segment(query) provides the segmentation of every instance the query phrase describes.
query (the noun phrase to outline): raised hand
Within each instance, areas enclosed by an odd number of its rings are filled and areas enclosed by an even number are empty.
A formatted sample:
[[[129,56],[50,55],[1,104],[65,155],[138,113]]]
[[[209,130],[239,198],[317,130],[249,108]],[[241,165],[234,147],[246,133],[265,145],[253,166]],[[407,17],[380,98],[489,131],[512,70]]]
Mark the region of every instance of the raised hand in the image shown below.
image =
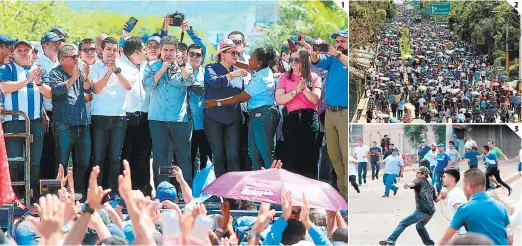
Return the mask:
[[[282,215],[283,219],[288,220],[290,217],[292,213],[292,193],[289,191],[286,192],[282,191],[284,192],[282,198]]]
[[[182,170],[178,167],[180,166],[173,166],[173,174],[176,179],[179,183],[183,183],[184,180]]]
[[[38,204],[34,204],[36,208],[38,214],[41,220],[39,220],[32,216],[27,217],[26,221],[35,229],[36,233],[42,237],[43,244],[56,244],[61,237],[62,233],[62,228],[64,223],[63,216],[64,216],[63,205],[59,199],[54,195],[48,194],[47,196],[41,197]]]
[[[309,214],[310,210],[309,205],[304,193],[302,194],[303,200],[303,206],[301,207],[300,218],[301,221],[305,227],[307,229],[311,228],[313,225],[309,217]]]
[[[103,188],[97,184],[97,179],[100,172],[100,170],[99,166],[95,166],[92,170],[89,179],[89,188],[87,194],[87,199],[86,201],[89,205],[89,207],[95,210],[100,209],[103,207],[102,201],[104,196],[111,192],[111,189],[109,189],[103,190]]]
[[[123,166],[124,168],[123,175],[119,175],[118,180],[119,186],[118,184],[118,189],[120,194],[125,200],[127,203],[127,198],[131,198],[132,192],[132,186],[131,173],[130,166],[127,160],[123,160]]]
[[[278,169],[282,168],[283,164],[281,160],[274,160],[271,165],[270,168],[270,169],[274,168]],[[266,168],[262,167],[260,168],[263,170]]]

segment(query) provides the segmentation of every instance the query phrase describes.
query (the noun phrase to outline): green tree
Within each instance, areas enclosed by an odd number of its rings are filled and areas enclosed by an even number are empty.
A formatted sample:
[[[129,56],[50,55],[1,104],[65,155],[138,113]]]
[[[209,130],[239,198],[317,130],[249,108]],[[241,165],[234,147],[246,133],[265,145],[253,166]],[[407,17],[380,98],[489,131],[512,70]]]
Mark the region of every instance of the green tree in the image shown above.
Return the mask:
[[[311,1],[281,0],[279,4],[280,21],[272,24],[266,31],[266,35],[262,41],[254,44],[252,48],[267,46],[273,47],[279,50],[282,46],[286,44],[289,37],[298,33],[302,33],[303,35],[326,40],[331,40],[330,35],[344,28],[348,27],[348,15],[332,1],[323,1],[315,0]]]
[[[431,127],[434,133],[436,140],[437,143],[445,143],[446,141],[446,125],[432,125]]]
[[[412,146],[416,146],[420,144],[422,139],[426,137],[425,136],[427,131],[427,126],[423,125],[404,125],[403,128],[404,132],[404,136],[408,139]]]
[[[363,47],[367,47],[370,45],[376,45],[377,41],[377,37],[380,33],[380,26],[385,23],[387,19],[391,18],[395,15],[396,11],[393,1],[351,1],[349,4],[350,28],[350,50],[351,50]]]

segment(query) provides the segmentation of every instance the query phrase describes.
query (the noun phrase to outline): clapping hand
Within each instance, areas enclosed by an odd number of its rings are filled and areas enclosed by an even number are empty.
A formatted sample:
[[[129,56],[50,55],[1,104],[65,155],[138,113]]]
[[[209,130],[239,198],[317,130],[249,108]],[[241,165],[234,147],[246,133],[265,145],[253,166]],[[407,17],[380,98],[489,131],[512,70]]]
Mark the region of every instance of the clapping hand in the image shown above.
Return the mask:
[[[290,217],[292,213],[292,193],[289,191],[286,192],[282,191],[284,192],[282,198],[282,215],[281,215],[287,222]]]
[[[300,218],[301,221],[307,230],[314,226],[309,217],[309,214],[310,210],[309,205],[304,193],[302,194],[303,200],[303,206],[301,207]]]
[[[39,204],[34,204],[36,208],[38,214],[40,218],[39,221],[36,217],[30,216],[25,219],[34,229],[38,235],[42,236],[42,242],[44,245],[48,245],[57,244],[60,239],[62,235],[62,229],[64,222],[63,218],[64,216],[63,203],[54,195],[49,194],[44,197],[40,197]]]

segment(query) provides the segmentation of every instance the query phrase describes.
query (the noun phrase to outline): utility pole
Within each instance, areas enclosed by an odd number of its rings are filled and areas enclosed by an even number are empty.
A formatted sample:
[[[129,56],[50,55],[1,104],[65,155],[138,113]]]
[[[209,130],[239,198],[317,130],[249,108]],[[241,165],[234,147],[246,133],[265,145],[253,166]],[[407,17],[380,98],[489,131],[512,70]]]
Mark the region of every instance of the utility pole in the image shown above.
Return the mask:
[[[509,22],[506,22],[506,72],[510,73],[509,72],[509,45],[508,41],[509,31]]]

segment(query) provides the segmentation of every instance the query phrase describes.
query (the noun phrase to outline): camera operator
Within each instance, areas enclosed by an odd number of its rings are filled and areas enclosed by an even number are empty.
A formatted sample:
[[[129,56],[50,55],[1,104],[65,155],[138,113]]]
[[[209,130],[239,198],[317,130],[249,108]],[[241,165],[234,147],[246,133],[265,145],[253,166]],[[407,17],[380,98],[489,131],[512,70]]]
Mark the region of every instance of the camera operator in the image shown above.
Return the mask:
[[[347,192],[347,187],[346,180],[348,161],[348,143],[346,137],[348,130],[346,122],[348,121],[348,97],[347,93],[348,89],[348,29],[343,29],[336,33],[332,34],[330,37],[336,40],[337,50],[332,44],[328,44],[328,52],[321,52],[313,51],[311,57],[312,62],[315,66],[328,71],[325,89],[325,93],[327,108],[325,119],[326,136],[328,153],[333,163],[338,179],[338,186],[342,192]],[[308,49],[311,49],[310,45],[301,39],[300,43]]]
[[[190,146],[192,126],[189,120],[187,97],[187,87],[192,85],[194,81],[186,80],[182,78],[188,78],[189,72],[182,58],[181,52],[178,52],[178,42],[173,36],[167,36],[162,38],[160,47],[161,53],[161,58],[151,65],[145,67],[144,78],[143,84],[145,88],[150,94],[150,101],[148,117],[152,140],[153,142],[152,147],[154,155],[153,171],[155,184],[164,181],[169,181],[169,177],[165,175],[158,176],[159,167],[170,167],[170,163],[168,160],[168,147],[169,139],[174,142],[174,150],[178,165],[182,170],[184,177],[188,184],[192,184],[193,179],[190,152]]]

